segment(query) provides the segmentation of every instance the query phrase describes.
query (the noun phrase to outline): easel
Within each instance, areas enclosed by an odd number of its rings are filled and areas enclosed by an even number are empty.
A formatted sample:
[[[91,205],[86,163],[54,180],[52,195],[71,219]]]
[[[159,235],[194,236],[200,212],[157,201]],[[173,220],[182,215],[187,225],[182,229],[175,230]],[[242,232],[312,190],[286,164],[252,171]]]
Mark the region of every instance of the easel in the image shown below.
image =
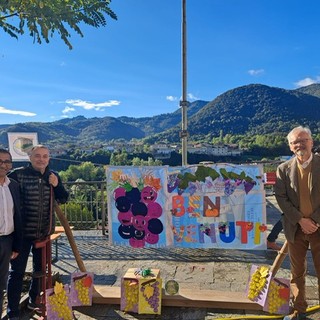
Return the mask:
[[[67,237],[72,250],[77,263],[78,267],[81,272],[85,272],[87,271],[82,260],[75,242],[71,228],[67,219],[61,209],[57,203],[55,203],[55,211],[58,218],[61,224],[61,225],[64,229],[65,233]]]
[[[39,319],[46,319],[46,294],[45,296],[46,289],[52,288],[52,264],[51,266],[52,258],[52,252],[50,235],[44,239],[40,241],[36,241],[33,246],[37,249],[41,249],[41,263],[42,269],[40,273],[32,275],[40,279],[40,294],[36,302],[42,307],[39,309],[41,316]],[[55,201],[54,207],[55,211],[60,222],[64,229],[67,236],[74,255],[78,265],[80,271],[85,272],[86,269],[81,258],[74,239],[71,228],[68,221],[65,216],[56,202]]]
[[[34,247],[37,249],[41,249],[41,265],[42,269],[40,275],[33,275],[34,277],[38,277],[40,280],[40,295],[37,302],[42,307],[40,308],[42,319],[44,319],[46,314],[46,294],[45,296],[46,289],[52,288],[52,270],[51,266],[52,256],[51,244],[50,235],[44,239],[39,241],[34,241]]]
[[[270,271],[271,271],[273,276],[275,276],[275,275],[281,266],[288,252],[288,245],[287,240],[286,240],[281,248],[280,252],[279,250],[278,253],[278,254],[274,261],[272,267],[271,265]]]

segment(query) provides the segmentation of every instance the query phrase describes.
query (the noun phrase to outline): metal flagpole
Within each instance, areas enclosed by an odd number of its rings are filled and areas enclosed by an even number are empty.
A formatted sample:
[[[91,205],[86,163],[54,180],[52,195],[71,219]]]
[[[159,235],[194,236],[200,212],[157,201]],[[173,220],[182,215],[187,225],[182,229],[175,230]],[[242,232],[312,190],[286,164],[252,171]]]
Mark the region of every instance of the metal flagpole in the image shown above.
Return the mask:
[[[186,0],[182,0],[182,99],[180,103],[182,114],[182,127],[180,133],[181,142],[182,146],[182,164],[183,166],[187,165],[187,140],[188,136],[187,127],[187,109],[189,104],[187,100],[187,61],[186,56],[187,58],[186,50],[187,52],[186,37]]]

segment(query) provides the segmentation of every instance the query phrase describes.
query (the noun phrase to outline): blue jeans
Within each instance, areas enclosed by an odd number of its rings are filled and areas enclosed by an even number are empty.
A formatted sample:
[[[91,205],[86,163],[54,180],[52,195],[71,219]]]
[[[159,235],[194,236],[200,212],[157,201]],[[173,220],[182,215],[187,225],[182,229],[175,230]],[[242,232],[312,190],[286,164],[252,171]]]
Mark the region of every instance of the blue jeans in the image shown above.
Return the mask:
[[[270,242],[275,242],[278,237],[279,234],[282,230],[283,229],[282,220],[280,219],[273,227],[269,235],[268,234],[267,240]]]
[[[9,272],[8,282],[7,287],[7,296],[8,300],[7,313],[9,317],[19,317],[19,304],[22,290],[23,280],[30,252],[32,250],[33,266],[33,274],[37,272],[41,272],[41,248],[35,249],[33,245],[33,240],[25,239],[24,238],[22,247],[20,252],[17,258],[11,261],[11,268]],[[36,302],[36,298],[40,292],[40,278],[32,278],[29,290],[29,298],[32,302]]]

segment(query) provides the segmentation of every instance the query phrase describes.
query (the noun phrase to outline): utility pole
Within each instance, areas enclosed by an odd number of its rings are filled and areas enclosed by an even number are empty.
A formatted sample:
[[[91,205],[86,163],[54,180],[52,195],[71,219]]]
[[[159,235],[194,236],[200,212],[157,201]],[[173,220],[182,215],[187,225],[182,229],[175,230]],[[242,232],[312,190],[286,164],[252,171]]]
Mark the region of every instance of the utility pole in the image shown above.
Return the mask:
[[[182,113],[182,127],[180,133],[181,142],[182,148],[182,165],[185,166],[187,165],[187,140],[188,136],[187,125],[187,110],[189,103],[187,100],[187,62],[186,27],[186,0],[182,0],[182,100],[180,101],[180,105]]]

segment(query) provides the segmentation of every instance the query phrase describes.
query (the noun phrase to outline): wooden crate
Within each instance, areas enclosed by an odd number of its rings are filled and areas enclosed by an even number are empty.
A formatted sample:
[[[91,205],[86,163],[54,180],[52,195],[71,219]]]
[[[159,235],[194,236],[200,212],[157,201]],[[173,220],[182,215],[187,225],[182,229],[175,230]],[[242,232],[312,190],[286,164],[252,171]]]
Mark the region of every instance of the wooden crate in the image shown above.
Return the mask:
[[[151,269],[151,273],[146,276],[142,276],[140,270],[135,268],[130,268],[126,273],[121,280],[121,298],[120,309],[127,312],[132,312],[142,314],[161,314],[162,286],[162,280],[160,277],[160,269]]]

